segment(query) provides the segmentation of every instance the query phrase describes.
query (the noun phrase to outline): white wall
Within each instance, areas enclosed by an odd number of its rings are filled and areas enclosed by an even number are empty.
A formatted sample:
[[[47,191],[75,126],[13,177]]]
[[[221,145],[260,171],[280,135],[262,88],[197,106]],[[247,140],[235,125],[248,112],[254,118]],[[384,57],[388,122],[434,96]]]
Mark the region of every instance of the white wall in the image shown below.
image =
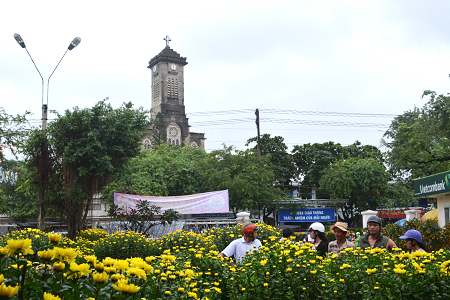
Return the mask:
[[[450,195],[448,194],[444,194],[446,195],[438,195],[437,198],[438,218],[440,227],[444,227],[445,225],[445,212],[444,207],[446,206],[450,206]]]

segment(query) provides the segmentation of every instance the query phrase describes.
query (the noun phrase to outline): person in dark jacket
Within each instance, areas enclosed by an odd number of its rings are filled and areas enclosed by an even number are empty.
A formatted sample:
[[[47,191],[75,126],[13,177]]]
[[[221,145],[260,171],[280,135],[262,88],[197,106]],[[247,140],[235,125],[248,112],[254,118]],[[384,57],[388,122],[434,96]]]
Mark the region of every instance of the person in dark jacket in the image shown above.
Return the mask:
[[[372,216],[368,218],[367,224],[368,232],[364,236],[360,238],[358,245],[361,249],[370,248],[384,248],[388,251],[390,251],[394,248],[398,248],[395,242],[388,237],[382,235],[381,231],[382,227],[380,218],[376,216]]]
[[[323,224],[318,222],[314,222],[316,223],[312,223],[308,230],[311,237],[313,239],[314,239],[312,250],[317,250],[320,256],[325,256],[328,251],[328,246],[329,242],[325,234],[325,228]]]

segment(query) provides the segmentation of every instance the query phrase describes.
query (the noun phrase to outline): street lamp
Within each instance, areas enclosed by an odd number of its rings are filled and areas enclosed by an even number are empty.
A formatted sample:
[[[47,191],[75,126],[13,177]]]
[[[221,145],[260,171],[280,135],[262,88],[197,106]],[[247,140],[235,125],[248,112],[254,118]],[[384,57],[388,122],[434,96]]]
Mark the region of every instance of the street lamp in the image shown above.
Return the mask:
[[[46,104],[43,103],[44,97],[44,81],[42,76],[34,61],[29,53],[23,40],[19,34],[15,33],[14,38],[19,45],[26,50],[41,78],[42,86],[42,128],[43,130],[47,129],[47,113],[48,105],[49,85],[49,81],[51,77],[68,51],[74,49],[81,42],[81,38],[77,37],[72,40],[64,54],[49,77],[47,83],[47,99]],[[43,186],[41,186],[39,194],[39,200],[40,204],[39,209],[38,223],[38,227],[40,230],[44,230],[44,207],[43,203],[44,193]],[[40,184],[43,185],[43,178],[45,178],[45,174],[42,174],[46,171],[40,168],[39,173],[39,180]],[[39,159],[43,159],[43,155],[41,155]],[[43,166],[43,163],[39,163],[39,166]]]

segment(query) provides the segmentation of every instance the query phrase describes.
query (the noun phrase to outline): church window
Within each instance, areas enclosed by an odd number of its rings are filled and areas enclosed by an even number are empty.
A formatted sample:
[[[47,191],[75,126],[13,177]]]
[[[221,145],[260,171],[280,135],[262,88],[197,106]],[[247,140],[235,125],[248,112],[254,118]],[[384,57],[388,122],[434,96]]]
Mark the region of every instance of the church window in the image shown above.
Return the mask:
[[[150,150],[151,148],[151,143],[149,139],[145,139],[143,143],[144,150],[145,149]]]
[[[175,145],[175,144],[179,145],[181,141],[181,130],[179,126],[175,123],[171,123],[167,128],[167,135],[169,144],[171,144]]]
[[[173,98],[177,98],[178,96],[178,80],[173,78],[169,78],[168,80],[167,78],[167,96]]]
[[[154,83],[153,90],[154,99],[155,99],[159,98],[160,94],[160,86],[159,82],[155,82],[157,83]]]
[[[170,97],[171,95],[171,82],[169,78],[167,81],[168,82],[167,87],[167,96]]]

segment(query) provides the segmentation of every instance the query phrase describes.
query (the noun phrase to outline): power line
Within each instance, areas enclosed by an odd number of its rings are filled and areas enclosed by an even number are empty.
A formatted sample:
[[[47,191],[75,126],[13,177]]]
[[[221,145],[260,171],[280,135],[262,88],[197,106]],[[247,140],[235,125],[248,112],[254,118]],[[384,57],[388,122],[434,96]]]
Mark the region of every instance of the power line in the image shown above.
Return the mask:
[[[396,114],[391,114],[369,113],[341,112],[333,112],[311,111],[290,110],[270,109],[264,109],[259,109],[262,113],[281,114],[306,115],[330,116],[345,117],[365,117],[388,118],[393,118],[399,116]],[[253,113],[255,109],[243,109],[239,110],[215,111],[198,112],[188,113],[186,115],[193,116],[204,116],[223,115],[236,114],[249,113]]]
[[[391,124],[371,123],[345,122],[326,121],[314,120],[305,120],[287,119],[265,118],[261,118],[261,123],[276,123],[291,124],[323,126],[333,126],[356,127],[367,127],[384,128],[388,128]],[[244,118],[240,119],[215,120],[200,122],[194,122],[189,125],[193,126],[200,127],[208,126],[225,125],[232,124],[249,122],[253,122],[255,120],[252,118]]]
[[[325,131],[330,132],[328,131],[337,132],[383,132],[386,130],[378,129],[372,129],[374,130],[368,129],[363,130],[353,129],[309,129],[287,128],[263,128],[264,130],[262,131],[309,131],[307,132],[316,131]],[[212,127],[207,130],[241,130],[254,131],[254,129],[252,128],[237,128],[239,127],[231,128],[216,127]]]

